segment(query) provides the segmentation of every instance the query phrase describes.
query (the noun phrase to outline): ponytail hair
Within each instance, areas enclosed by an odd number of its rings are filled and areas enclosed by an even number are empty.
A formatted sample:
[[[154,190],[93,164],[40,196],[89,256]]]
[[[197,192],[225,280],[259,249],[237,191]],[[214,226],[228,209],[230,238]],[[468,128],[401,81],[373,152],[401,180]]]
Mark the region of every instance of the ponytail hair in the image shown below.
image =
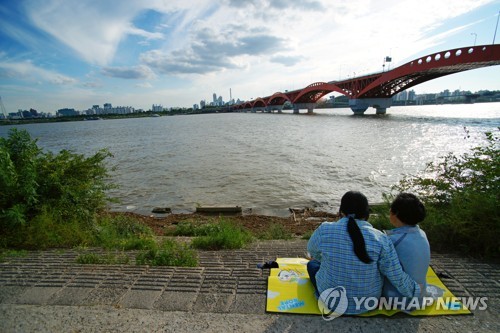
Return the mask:
[[[355,191],[350,191],[345,193],[341,200],[340,212],[347,216],[348,216],[347,230],[353,243],[353,248],[354,252],[360,261],[367,264],[373,261],[369,256],[366,250],[365,240],[361,231],[355,220],[355,218],[367,220],[369,215],[368,199],[362,193]]]

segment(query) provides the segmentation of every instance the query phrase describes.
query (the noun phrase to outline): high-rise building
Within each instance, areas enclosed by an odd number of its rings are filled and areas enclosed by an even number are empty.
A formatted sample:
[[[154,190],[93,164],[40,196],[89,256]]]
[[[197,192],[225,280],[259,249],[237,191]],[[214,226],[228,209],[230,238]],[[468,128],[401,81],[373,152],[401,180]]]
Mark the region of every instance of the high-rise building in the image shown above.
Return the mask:
[[[162,112],[163,110],[163,106],[161,105],[157,105],[153,104],[152,107],[152,111],[155,112]]]
[[[414,90],[410,90],[408,93],[408,100],[413,101],[416,99],[416,94]]]

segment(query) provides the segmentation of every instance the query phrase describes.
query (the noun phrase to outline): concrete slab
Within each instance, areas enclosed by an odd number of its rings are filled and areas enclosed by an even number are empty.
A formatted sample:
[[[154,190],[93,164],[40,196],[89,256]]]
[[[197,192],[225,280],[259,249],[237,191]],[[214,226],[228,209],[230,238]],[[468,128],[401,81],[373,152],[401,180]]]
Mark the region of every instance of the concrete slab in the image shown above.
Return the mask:
[[[162,291],[152,290],[129,290],[123,297],[118,304],[126,308],[145,309],[152,309],[155,302],[157,298],[161,295]]]
[[[198,296],[198,293],[194,292],[186,292],[164,291],[159,297],[156,301],[154,307],[159,310],[166,311],[190,311],[192,310]]]
[[[232,294],[220,293],[202,293],[204,294],[199,294],[195,304],[194,303],[193,311],[197,313],[202,313],[206,312],[215,313],[224,313],[228,312],[236,296]]]
[[[24,292],[14,299],[13,298],[13,303],[18,304],[24,304],[39,305],[48,304],[57,292],[61,290],[61,288],[55,287],[29,287]]]
[[[261,294],[262,295],[248,294],[237,294],[234,301],[231,306],[229,310],[230,313],[251,314],[261,314],[265,313],[266,301],[266,296]]]
[[[50,300],[48,304],[55,305],[70,305],[74,306],[83,305],[88,305],[86,300],[88,299],[89,295],[94,288],[65,288],[57,293],[56,297]]]
[[[119,301],[127,291],[126,289],[122,288],[96,288],[91,290],[87,297],[82,301],[89,306],[98,305],[117,305]]]
[[[0,288],[0,303],[7,304],[12,303],[17,297],[18,299],[18,295],[23,294],[27,288],[28,287],[16,286],[3,286],[1,287]]]

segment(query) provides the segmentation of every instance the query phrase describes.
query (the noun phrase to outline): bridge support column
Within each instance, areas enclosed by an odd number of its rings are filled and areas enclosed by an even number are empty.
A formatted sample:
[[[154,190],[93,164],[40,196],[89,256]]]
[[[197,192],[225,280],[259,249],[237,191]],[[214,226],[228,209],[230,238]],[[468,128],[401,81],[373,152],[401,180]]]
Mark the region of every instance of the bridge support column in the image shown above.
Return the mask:
[[[278,113],[282,113],[283,105],[279,106],[280,105],[269,105],[271,106],[267,106],[267,111],[271,112],[271,113],[275,111],[278,111]]]
[[[307,112],[308,114],[312,114],[316,103],[294,103],[293,106],[293,113],[299,113],[299,110],[301,109],[305,109],[309,110]]]
[[[366,111],[368,107],[372,107],[376,108],[376,114],[386,114],[386,110],[392,105],[392,98],[368,98],[364,99],[349,99],[349,106],[354,114],[361,115]]]

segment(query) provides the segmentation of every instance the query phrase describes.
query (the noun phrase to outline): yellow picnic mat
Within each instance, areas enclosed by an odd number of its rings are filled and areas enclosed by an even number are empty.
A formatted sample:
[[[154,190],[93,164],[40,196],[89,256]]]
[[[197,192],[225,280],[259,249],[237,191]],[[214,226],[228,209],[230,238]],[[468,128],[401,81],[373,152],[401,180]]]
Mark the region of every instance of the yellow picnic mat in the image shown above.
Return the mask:
[[[318,306],[318,302],[314,292],[314,288],[309,279],[306,267],[308,260],[301,258],[279,258],[275,261],[279,264],[279,268],[272,268],[268,279],[268,283],[266,307],[267,312],[293,313],[300,314],[316,314],[321,315],[322,313]],[[472,314],[462,303],[462,302],[451,293],[435,274],[430,266],[427,273],[427,301],[431,298],[430,302],[425,303],[427,306],[406,313],[413,316],[422,316],[445,315]],[[383,315],[390,316],[402,311],[394,308],[391,304],[384,303],[379,303],[374,310],[367,312],[360,316],[368,316]]]

